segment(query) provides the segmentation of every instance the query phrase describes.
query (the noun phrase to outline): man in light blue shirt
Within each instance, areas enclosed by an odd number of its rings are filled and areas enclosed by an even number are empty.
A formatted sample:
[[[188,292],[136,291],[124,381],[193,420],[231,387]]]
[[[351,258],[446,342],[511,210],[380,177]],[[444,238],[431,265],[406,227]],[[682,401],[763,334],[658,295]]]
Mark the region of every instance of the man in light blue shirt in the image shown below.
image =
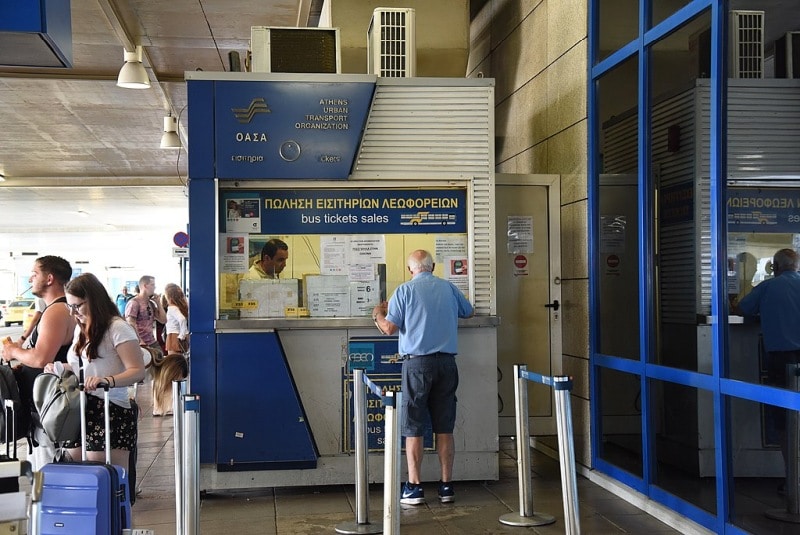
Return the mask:
[[[760,319],[764,348],[767,354],[767,375],[766,384],[782,388],[787,388],[786,365],[800,363],[800,272],[800,258],[793,249],[781,249],[773,256],[773,269],[774,277],[763,281],[754,287],[738,304],[738,309],[743,315],[752,316],[759,315]],[[766,410],[774,413],[775,429],[780,436],[781,448],[785,463],[788,452],[785,427],[786,410],[768,406]]]
[[[405,444],[409,477],[402,490],[401,503],[415,505],[425,502],[420,476],[422,460],[425,425],[429,415],[435,437],[441,468],[441,477],[438,494],[441,502],[450,503],[454,501],[452,474],[455,450],[453,432],[455,424],[458,371],[456,365],[458,318],[472,317],[474,309],[459,289],[450,282],[433,275],[435,265],[429,251],[417,250],[409,256],[407,266],[413,278],[398,287],[388,304],[382,303],[373,309],[373,319],[381,332],[390,335],[398,333],[398,353],[403,356],[402,377],[403,409],[402,433],[406,438]]]

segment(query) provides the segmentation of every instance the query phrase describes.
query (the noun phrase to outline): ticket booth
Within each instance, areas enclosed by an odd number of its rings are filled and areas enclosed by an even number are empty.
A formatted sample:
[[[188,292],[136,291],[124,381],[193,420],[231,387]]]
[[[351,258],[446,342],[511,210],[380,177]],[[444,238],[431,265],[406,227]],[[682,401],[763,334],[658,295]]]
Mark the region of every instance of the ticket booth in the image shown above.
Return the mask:
[[[459,480],[498,478],[497,407],[486,401],[497,399],[496,309],[494,301],[494,88],[491,79],[384,78],[367,75],[307,75],[187,72],[190,137],[189,194],[191,250],[190,304],[192,392],[200,395],[201,489],[353,483],[352,368],[359,367],[386,389],[399,389],[400,370],[396,338],[379,335],[372,322],[371,310],[409,277],[404,263],[411,250],[425,248],[435,256],[435,274],[456,284],[476,307],[476,317],[459,321],[458,360],[460,375],[455,474]],[[254,280],[245,276],[267,241],[276,237],[288,245],[288,264],[278,277]],[[376,398],[369,409],[368,426],[371,480],[382,480],[383,410]],[[433,457],[423,465],[425,479],[439,478],[432,434],[424,444]]]

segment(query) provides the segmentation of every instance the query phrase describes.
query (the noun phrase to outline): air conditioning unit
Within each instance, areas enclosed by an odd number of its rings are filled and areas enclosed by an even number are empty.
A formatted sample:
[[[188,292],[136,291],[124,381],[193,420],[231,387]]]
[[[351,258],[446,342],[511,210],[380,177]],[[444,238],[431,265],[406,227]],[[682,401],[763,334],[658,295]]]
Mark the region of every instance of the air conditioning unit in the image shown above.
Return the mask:
[[[775,78],[800,78],[800,32],[788,32],[775,42]]]
[[[324,73],[337,74],[341,72],[341,61],[339,28],[301,28],[253,26],[251,30],[251,72],[288,73]]]
[[[730,74],[731,78],[763,78],[764,64],[764,11],[731,10],[730,15],[730,25],[731,51]]]
[[[412,77],[416,75],[415,9],[411,8],[378,8],[373,11],[367,34],[367,73],[384,77]]]

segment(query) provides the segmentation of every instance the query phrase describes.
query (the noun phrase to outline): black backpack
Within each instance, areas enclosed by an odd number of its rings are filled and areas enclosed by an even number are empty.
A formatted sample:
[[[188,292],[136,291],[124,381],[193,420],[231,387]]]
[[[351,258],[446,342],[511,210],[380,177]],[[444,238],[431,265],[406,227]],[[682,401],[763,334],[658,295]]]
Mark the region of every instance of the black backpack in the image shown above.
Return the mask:
[[[15,441],[28,436],[30,424],[30,411],[22,405],[17,377],[15,372],[10,365],[6,366],[0,364],[0,405],[0,424],[0,442],[6,443],[11,441]],[[6,407],[7,401],[11,403],[13,410]],[[13,422],[9,421],[8,414],[13,414]]]

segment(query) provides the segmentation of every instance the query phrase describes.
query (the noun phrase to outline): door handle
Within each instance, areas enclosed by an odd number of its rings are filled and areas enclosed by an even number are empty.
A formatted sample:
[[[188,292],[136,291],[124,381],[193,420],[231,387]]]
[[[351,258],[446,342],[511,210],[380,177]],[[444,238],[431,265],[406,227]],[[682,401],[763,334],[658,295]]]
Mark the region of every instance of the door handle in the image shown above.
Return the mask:
[[[554,311],[558,311],[559,309],[559,302],[556,298],[552,303],[545,304],[544,307],[548,308],[552,308]]]

